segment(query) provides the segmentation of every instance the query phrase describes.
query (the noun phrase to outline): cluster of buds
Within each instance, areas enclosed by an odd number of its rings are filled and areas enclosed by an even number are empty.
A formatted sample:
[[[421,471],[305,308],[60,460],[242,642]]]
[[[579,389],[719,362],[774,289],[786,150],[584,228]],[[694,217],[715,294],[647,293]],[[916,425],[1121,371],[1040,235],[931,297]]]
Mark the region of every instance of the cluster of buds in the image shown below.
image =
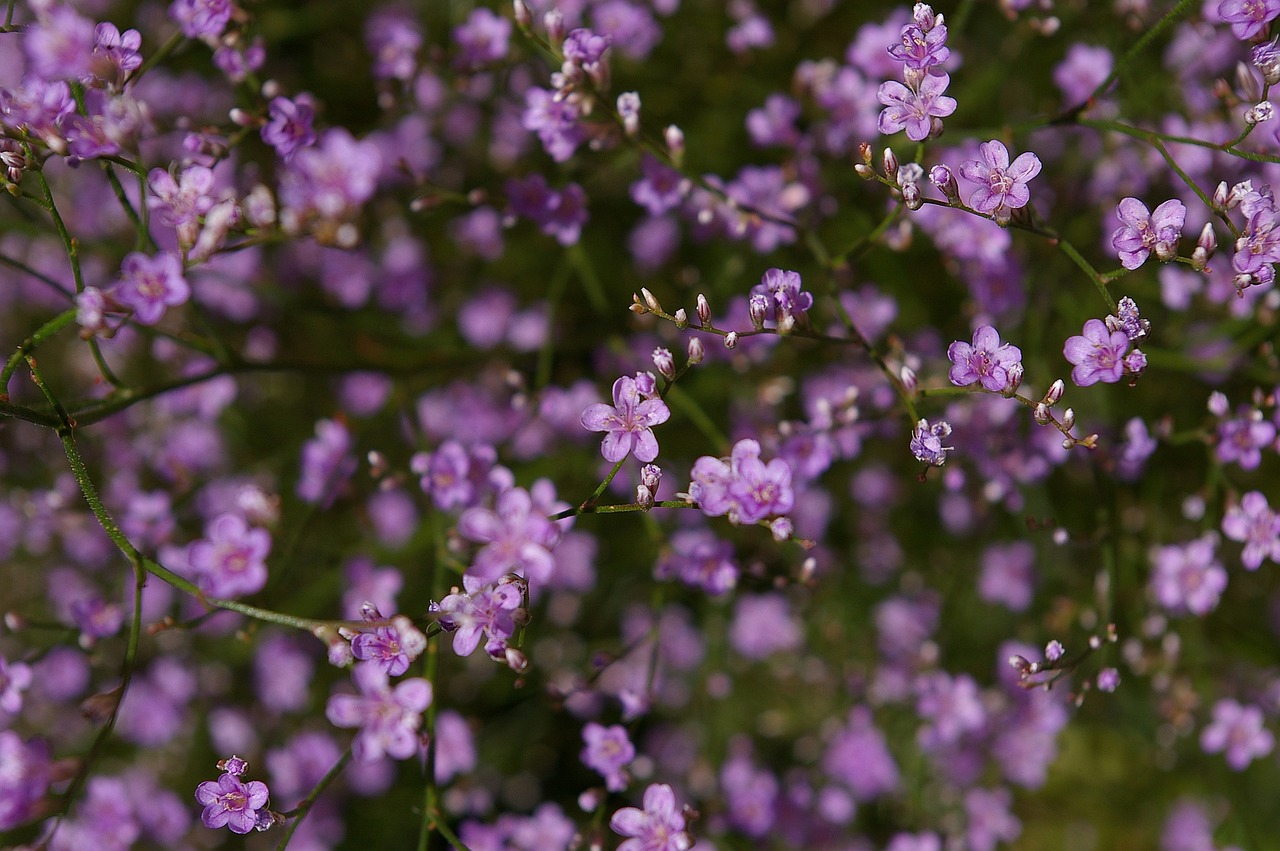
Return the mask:
[[[651,463],[644,465],[641,469],[641,481],[636,490],[636,503],[648,509],[654,505],[658,488],[662,477],[662,469],[656,465]]]
[[[1086,650],[1074,658],[1066,659],[1064,646],[1057,640],[1050,640],[1045,647],[1043,661],[1032,661],[1016,653],[1008,659],[1008,664],[1019,674],[1018,684],[1025,689],[1044,688],[1049,689],[1061,679],[1075,670],[1087,658],[1105,645],[1117,643],[1118,635],[1115,624],[1108,624],[1102,635],[1094,634],[1089,637]],[[1106,667],[1100,670],[1095,679],[1096,689],[1106,692],[1113,692],[1119,684],[1119,675],[1115,668]],[[1078,706],[1085,694],[1091,687],[1091,683],[1087,681],[1082,684],[1081,690],[1074,698]]]
[[[1065,450],[1077,446],[1083,446],[1089,449],[1097,448],[1099,435],[1095,433],[1078,439],[1071,434],[1076,418],[1073,408],[1066,408],[1059,417],[1052,410],[1062,399],[1065,392],[1065,383],[1060,379],[1054,381],[1044,395],[1033,407],[1033,419],[1040,426],[1054,425],[1064,434],[1062,444]]]
[[[607,52],[612,41],[606,36],[598,35],[586,29],[576,29],[563,36],[563,18],[558,10],[552,10],[546,15],[548,36],[553,43],[562,41],[563,60],[560,71],[551,74],[551,83],[555,91],[554,100],[566,102],[575,106],[581,115],[589,115],[594,109],[596,94],[606,92],[610,87],[611,73]],[[638,112],[638,96],[636,106]]]
[[[904,202],[909,210],[917,210],[924,204],[920,189],[920,183],[925,175],[923,168],[915,162],[901,165],[894,151],[887,146],[882,152],[880,164],[881,170],[878,174],[873,165],[873,150],[869,143],[863,142],[859,147],[860,161],[855,164],[854,169],[859,176],[868,180],[875,179],[888,186],[900,191]]]

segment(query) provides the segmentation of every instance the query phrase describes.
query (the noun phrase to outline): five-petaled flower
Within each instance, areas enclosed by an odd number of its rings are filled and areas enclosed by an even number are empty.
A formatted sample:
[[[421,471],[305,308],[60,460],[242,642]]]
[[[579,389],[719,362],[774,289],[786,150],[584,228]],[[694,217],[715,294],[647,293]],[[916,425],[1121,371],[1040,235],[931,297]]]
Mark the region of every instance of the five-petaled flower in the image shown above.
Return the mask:
[[[1173,199],[1161,203],[1153,212],[1149,212],[1145,204],[1133,197],[1126,197],[1117,205],[1117,216],[1122,225],[1113,232],[1111,244],[1118,253],[1124,269],[1137,269],[1154,252],[1159,260],[1167,262],[1176,256],[1177,245],[1185,222],[1186,208],[1180,201]]]
[[[985,389],[992,392],[1000,392],[1017,383],[1021,375],[1021,349],[1008,343],[1001,344],[998,332],[991,325],[984,325],[974,331],[971,344],[956,340],[949,346],[947,354],[953,365],[949,372],[949,380],[958,387],[979,383]]]
[[[657,458],[659,447],[651,427],[667,421],[671,415],[669,409],[660,398],[644,396],[634,378],[624,375],[615,381],[612,392],[614,404],[596,403],[588,406],[581,415],[581,424],[589,431],[607,432],[601,447],[603,457],[610,462],[619,462],[632,452],[639,461],[647,463]]]
[[[878,99],[885,108],[879,115],[878,128],[883,135],[889,135],[905,128],[908,139],[921,142],[932,133],[934,120],[951,115],[957,107],[955,99],[943,94],[949,84],[949,74],[926,74],[915,90],[897,81],[886,81],[880,87],[877,94]]]
[[[247,767],[243,760],[233,757],[218,764],[227,770],[215,781],[206,781],[199,784],[195,793],[196,800],[204,807],[200,819],[207,828],[216,829],[226,826],[236,834],[247,834],[256,827],[262,831],[274,824],[274,818],[265,812],[269,799],[269,790],[266,784],[260,781],[243,782],[240,777]]]
[[[406,678],[391,688],[386,671],[381,666],[363,663],[355,667],[352,677],[361,694],[357,695],[343,693],[331,695],[326,706],[326,718],[337,727],[360,728],[352,744],[353,756],[357,761],[367,763],[379,761],[385,756],[401,759],[408,758],[418,751],[420,740],[417,732],[422,722],[422,714],[432,702],[433,690],[430,682],[421,678]]]
[[[1102,320],[1088,319],[1085,324],[1081,335],[1072,336],[1065,341],[1063,353],[1066,359],[1074,365],[1071,378],[1079,386],[1088,386],[1098,382],[1115,383],[1120,381],[1125,371],[1125,356],[1128,351],[1130,342],[1128,335],[1122,330],[1111,331]]]
[[[961,177],[978,185],[968,198],[968,206],[978,212],[992,215],[998,221],[1007,221],[1011,210],[1023,207],[1029,202],[1028,182],[1040,173],[1041,167],[1040,159],[1033,152],[1024,152],[1011,162],[1006,147],[996,139],[979,145],[981,160],[968,160],[961,164],[958,171]]]
[[[686,851],[693,845],[692,840],[685,831],[685,820],[677,804],[673,790],[667,784],[651,784],[646,790],[643,797],[643,809],[628,807],[617,810],[610,819],[610,827],[614,832],[630,838],[619,845],[618,851]]]

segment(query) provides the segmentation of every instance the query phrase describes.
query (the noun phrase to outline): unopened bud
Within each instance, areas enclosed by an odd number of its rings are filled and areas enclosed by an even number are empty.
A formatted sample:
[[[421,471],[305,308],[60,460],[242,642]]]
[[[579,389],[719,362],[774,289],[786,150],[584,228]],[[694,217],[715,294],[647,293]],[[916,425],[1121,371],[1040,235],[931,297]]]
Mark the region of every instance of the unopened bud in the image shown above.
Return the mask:
[[[646,508],[652,507],[655,501],[655,498],[651,488],[643,484],[638,484],[636,490],[636,494],[635,503],[640,506]]]
[[[1219,418],[1224,417],[1229,413],[1229,402],[1225,394],[1219,391],[1214,391],[1210,396],[1208,400],[1207,407],[1210,413]]]
[[[1069,430],[1075,425],[1075,414],[1073,408],[1067,408],[1063,413],[1060,420],[1062,427]]]
[[[1237,183],[1232,186],[1228,194],[1226,201],[1226,208],[1233,208],[1239,204],[1245,197],[1253,192],[1253,189],[1251,180],[1246,180]]]
[[[764,294],[755,294],[750,297],[749,302],[749,314],[753,327],[757,330],[762,329],[769,309],[769,300]]]
[[[657,489],[662,477],[662,471],[660,467],[654,464],[650,463],[642,466],[641,471],[641,482],[655,492]]]
[[[1036,404],[1033,410],[1033,417],[1035,422],[1039,425],[1043,426],[1048,424],[1051,420],[1049,410],[1045,403],[1041,402]]]
[[[726,349],[732,349],[736,348],[738,341],[738,336],[737,332],[731,331],[724,336],[724,345]]]
[[[1251,126],[1267,121],[1274,117],[1275,111],[1273,105],[1268,101],[1261,101],[1246,111],[1244,115],[1244,121]]]
[[[711,323],[711,310],[707,299],[703,293],[698,293],[696,300],[696,313],[702,327],[708,327]]]
[[[771,521],[769,525],[771,533],[775,541],[779,543],[790,539],[794,532],[794,525],[790,518],[786,517],[779,517]]]
[[[913,21],[923,32],[927,33],[943,21],[943,16],[937,15],[928,3],[919,2],[914,5],[912,15]]]
[[[669,125],[664,132],[664,138],[670,158],[678,169],[682,164],[685,147],[685,142],[684,135],[681,129],[674,125]]]
[[[873,155],[873,149],[869,142],[861,142],[858,149],[860,159],[863,164],[869,167],[871,166]]]
[[[874,170],[868,165],[861,163],[857,163],[854,167],[855,173],[861,178],[865,180],[872,179],[875,175]]]
[[[1247,102],[1257,102],[1261,97],[1261,88],[1259,81],[1252,68],[1243,62],[1237,62],[1236,69],[1236,86],[1241,100]]]
[[[644,315],[648,313],[649,309],[638,294],[633,293],[633,303],[628,307],[631,311],[640,315]]]
[[[1228,209],[1228,201],[1230,200],[1228,184],[1224,181],[1220,181],[1215,190],[1213,196],[1213,207],[1223,210]]]
[[[641,287],[641,294],[647,307],[654,312],[662,313],[664,312],[659,301],[648,289]]]
[[[901,189],[904,203],[908,210],[914,211],[920,209],[923,205],[923,201],[919,187],[917,183],[908,183],[903,185]]]
[[[1055,406],[1062,398],[1065,392],[1065,383],[1061,378],[1053,382],[1042,399],[1043,404],[1049,407]]]
[[[532,12],[524,0],[514,0],[513,5],[513,12],[516,23],[523,29],[528,29],[533,23]]]
[[[904,390],[909,394],[914,395],[918,388],[918,378],[915,372],[908,365],[903,365],[899,372],[899,377]]]
[[[641,104],[638,92],[626,92],[619,95],[617,99],[617,108],[619,115],[622,119],[626,135],[633,138],[638,134]]]
[[[517,648],[506,646],[504,654],[505,663],[513,672],[520,673],[527,669],[528,665],[528,658],[522,651]]]
[[[702,362],[705,356],[705,349],[701,339],[695,337],[690,339],[687,345],[687,363],[690,365],[696,365]]]
[[[896,182],[899,167],[899,163],[895,154],[891,148],[887,147],[883,150],[882,157],[882,167],[885,177]]]
[[[655,366],[661,375],[668,379],[672,379],[675,374],[674,358],[670,350],[665,348],[660,347],[654,349],[652,356],[652,360]]]
[[[677,327],[682,330],[688,327],[688,320],[687,313],[684,308],[679,308],[673,315],[673,319]]]
[[[1014,364],[1007,369],[1008,376],[1008,380],[1003,392],[1006,396],[1012,396],[1016,394],[1022,382],[1024,375],[1024,366],[1019,362]]]
[[[560,44],[563,40],[566,33],[563,13],[556,9],[552,9],[545,13],[543,21],[547,34],[548,40],[554,45]]]
[[[1197,239],[1197,249],[1203,249],[1206,260],[1213,255],[1217,247],[1216,235],[1212,223],[1207,222],[1202,229],[1200,234]]]
[[[936,165],[929,170],[929,180],[944,196],[951,205],[959,204],[960,199],[958,185],[953,173],[947,165]]]

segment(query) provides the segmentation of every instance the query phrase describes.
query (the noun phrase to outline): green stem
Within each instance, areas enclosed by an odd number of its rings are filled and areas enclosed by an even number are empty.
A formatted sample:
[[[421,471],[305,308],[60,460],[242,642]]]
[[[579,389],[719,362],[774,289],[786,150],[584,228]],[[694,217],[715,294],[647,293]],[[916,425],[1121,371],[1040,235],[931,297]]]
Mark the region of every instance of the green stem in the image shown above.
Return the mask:
[[[340,774],[352,757],[352,751],[349,746],[339,759],[320,780],[303,801],[298,804],[294,809],[281,815],[293,817],[276,847],[276,851],[284,851],[294,833],[309,813],[315,802],[322,793]]]
[[[70,308],[47,322],[21,343],[0,372],[0,401],[9,401],[8,387],[13,374],[29,355],[42,344],[63,329],[75,322],[78,312],[78,308]]]

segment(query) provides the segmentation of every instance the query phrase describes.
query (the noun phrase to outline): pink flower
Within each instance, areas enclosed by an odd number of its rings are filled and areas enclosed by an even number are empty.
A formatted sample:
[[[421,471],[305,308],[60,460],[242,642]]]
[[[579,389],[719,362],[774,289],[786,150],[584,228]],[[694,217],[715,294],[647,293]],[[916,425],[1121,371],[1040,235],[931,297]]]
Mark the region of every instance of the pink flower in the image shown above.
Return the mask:
[[[887,81],[880,86],[877,95],[878,100],[886,107],[880,114],[877,127],[883,135],[889,135],[905,128],[908,139],[921,142],[931,134],[933,120],[951,115],[957,107],[956,100],[943,94],[949,84],[949,74],[926,75],[915,90],[895,81]]]
[[[643,396],[635,379],[624,375],[614,382],[612,393],[614,404],[596,403],[589,406],[582,412],[581,423],[588,431],[607,432],[601,447],[603,458],[610,462],[619,462],[632,452],[638,460],[647,463],[653,461],[658,455],[659,447],[651,427],[666,422],[670,416],[670,410],[660,398]]]
[[[685,820],[678,807],[671,787],[665,784],[652,784],[646,790],[643,797],[643,810],[632,807],[623,808],[614,813],[610,821],[610,828],[619,835],[630,837],[619,846],[618,851],[686,851],[694,844],[688,834],[684,832]]]
[[[1009,210],[1024,207],[1029,201],[1027,182],[1035,177],[1041,171],[1041,162],[1034,153],[1026,152],[1018,156],[1011,165],[1007,149],[996,139],[979,145],[981,160],[970,160],[961,164],[959,171],[961,177],[978,185],[968,200],[968,206],[981,213],[993,214],[997,219],[1006,218]]]
[[[1079,386],[1088,386],[1098,382],[1115,383],[1121,381],[1125,368],[1124,359],[1130,344],[1129,336],[1122,330],[1110,331],[1100,319],[1090,319],[1085,323],[1082,334],[1068,338],[1064,345],[1064,357],[1073,364],[1072,381]]]

